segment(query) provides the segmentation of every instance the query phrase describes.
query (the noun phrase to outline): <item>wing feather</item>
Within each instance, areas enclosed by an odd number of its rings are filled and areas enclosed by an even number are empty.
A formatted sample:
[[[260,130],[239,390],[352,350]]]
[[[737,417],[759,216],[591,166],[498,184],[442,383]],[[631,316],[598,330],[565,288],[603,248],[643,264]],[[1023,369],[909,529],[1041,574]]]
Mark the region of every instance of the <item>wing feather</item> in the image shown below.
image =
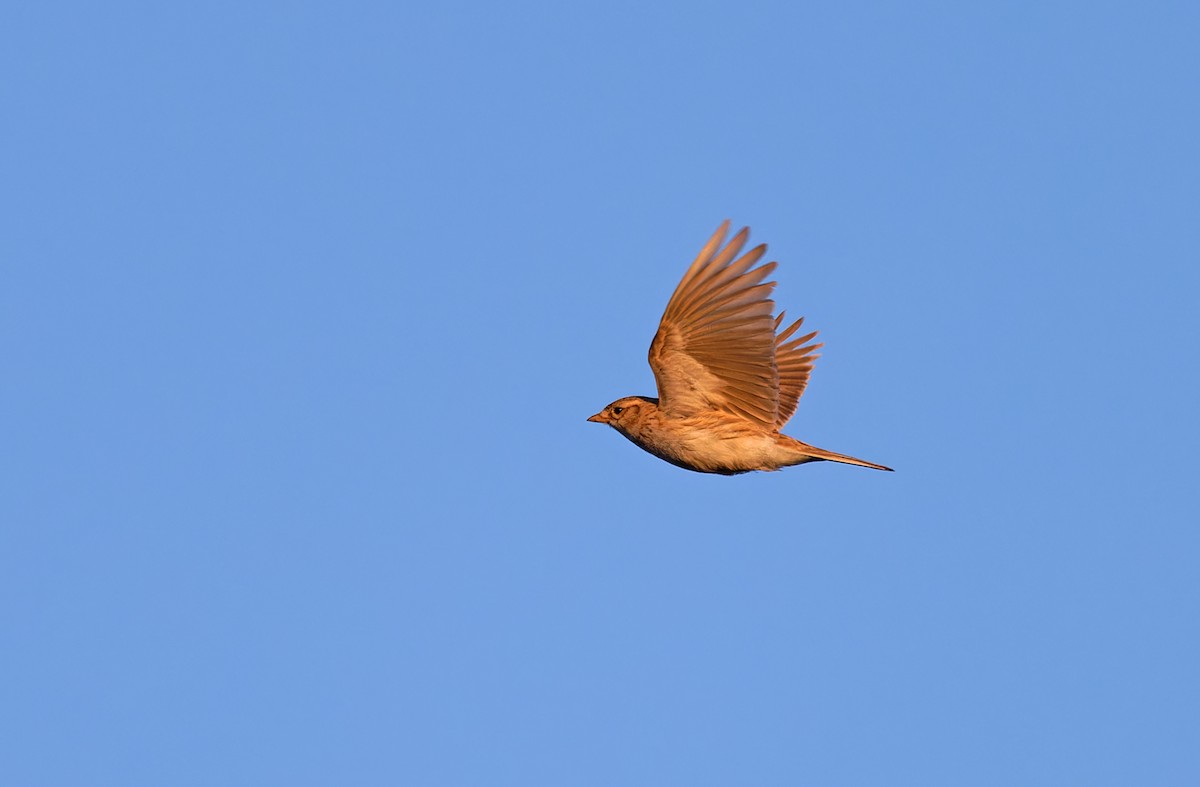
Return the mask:
[[[719,408],[768,428],[774,428],[780,413],[780,373],[776,365],[776,320],[772,319],[774,282],[764,282],[776,266],[773,262],[754,268],[767,249],[761,245],[738,257],[748,238],[748,228],[744,228],[723,246],[730,225],[726,220],[705,245],[671,296],[650,349],[649,360],[657,381],[661,410],[671,415],[688,415]]]
[[[822,343],[809,344],[818,334],[814,331],[789,341],[802,325],[805,320],[801,317],[776,336],[776,361],[779,377],[779,402],[776,428],[782,428],[795,413],[800,398],[806,387],[816,359],[821,356],[815,352],[824,345]],[[774,321],[776,331],[783,322],[785,314],[781,312]]]

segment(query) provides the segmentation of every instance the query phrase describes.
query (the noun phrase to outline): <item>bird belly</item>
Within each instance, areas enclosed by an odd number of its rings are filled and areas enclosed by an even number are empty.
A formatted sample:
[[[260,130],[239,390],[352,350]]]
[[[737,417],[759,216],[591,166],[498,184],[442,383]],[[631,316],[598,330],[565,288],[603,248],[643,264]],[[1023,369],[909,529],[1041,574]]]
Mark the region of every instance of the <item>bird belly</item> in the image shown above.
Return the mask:
[[[639,444],[642,448],[664,460],[683,468],[699,472],[733,475],[758,470],[777,470],[782,466],[773,434],[732,434],[710,429],[699,429],[682,434],[672,435],[672,439]]]
[[[777,470],[781,466],[775,458],[776,450],[773,436],[769,434],[726,436],[711,434],[698,441],[693,450],[695,461],[706,468],[707,472],[733,474],[757,470]]]

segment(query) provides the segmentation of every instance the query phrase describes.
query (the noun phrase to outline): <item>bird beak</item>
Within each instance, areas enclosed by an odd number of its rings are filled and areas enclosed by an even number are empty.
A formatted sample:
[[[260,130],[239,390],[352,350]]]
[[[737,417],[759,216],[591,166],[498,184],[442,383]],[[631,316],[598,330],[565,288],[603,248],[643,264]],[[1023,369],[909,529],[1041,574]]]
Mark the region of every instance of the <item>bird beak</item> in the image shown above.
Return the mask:
[[[604,413],[602,412],[594,415],[586,419],[588,422],[605,423]]]

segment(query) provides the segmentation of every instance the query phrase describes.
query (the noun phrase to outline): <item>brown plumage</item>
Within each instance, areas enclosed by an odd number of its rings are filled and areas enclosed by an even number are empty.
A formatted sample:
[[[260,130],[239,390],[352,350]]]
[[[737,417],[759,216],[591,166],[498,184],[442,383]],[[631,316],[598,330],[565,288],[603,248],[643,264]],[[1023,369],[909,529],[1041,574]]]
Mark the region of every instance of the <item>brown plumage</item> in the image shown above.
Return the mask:
[[[778,265],[774,261],[754,268],[767,249],[764,243],[737,257],[750,235],[745,227],[722,247],[729,225],[728,220],[719,227],[684,276],[669,301],[649,351],[649,363],[655,375],[659,398],[634,396],[618,399],[587,420],[608,424],[647,452],[688,470],[730,475],[756,470],[772,470],[813,461],[832,461],[884,470],[891,468],[813,447],[778,432],[794,414],[822,344],[812,344],[816,331],[792,339],[803,323],[803,317],[781,331],[785,314],[772,317],[774,281],[764,281]]]

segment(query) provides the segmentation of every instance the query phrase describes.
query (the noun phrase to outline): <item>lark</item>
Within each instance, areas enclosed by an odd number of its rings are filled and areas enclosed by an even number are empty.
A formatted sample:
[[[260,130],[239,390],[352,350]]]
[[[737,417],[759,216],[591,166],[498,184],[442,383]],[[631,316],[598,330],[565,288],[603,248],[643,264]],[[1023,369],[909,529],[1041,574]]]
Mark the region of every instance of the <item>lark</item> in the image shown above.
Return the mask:
[[[774,282],[766,280],[777,267],[776,261],[754,267],[767,251],[764,243],[739,256],[749,237],[749,228],[743,228],[725,245],[729,220],[719,226],[684,276],[669,301],[649,350],[649,362],[656,380],[658,397],[628,396],[613,402],[586,420],[609,425],[642,449],[679,467],[698,472],[732,475],[754,471],[771,471],[815,461],[830,461],[882,470],[891,468],[806,444],[779,431],[794,415],[822,345],[814,342],[816,331],[796,337],[805,319],[801,318],[783,329],[785,313],[772,316]]]

